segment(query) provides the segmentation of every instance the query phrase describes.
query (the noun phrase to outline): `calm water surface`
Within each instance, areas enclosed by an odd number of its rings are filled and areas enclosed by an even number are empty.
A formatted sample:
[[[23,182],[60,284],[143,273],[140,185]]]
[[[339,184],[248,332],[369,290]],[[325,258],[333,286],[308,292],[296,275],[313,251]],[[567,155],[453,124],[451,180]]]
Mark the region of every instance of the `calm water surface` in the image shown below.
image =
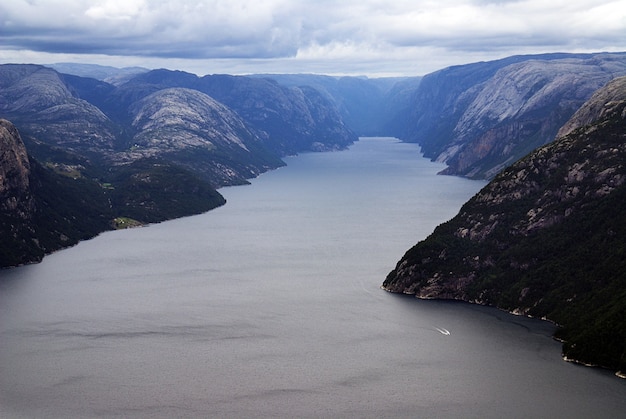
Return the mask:
[[[366,138],[344,152],[301,155],[287,160],[288,166],[255,179],[250,186],[222,189],[228,205],[208,213],[138,229],[108,233],[47,257],[39,264],[0,272],[0,418],[20,418],[327,417],[495,417],[624,417],[626,410],[626,383],[609,373],[563,362],[550,324],[514,316],[495,310],[454,302],[421,301],[384,292],[378,286],[406,250],[452,216],[484,183],[435,175],[443,167],[420,157],[418,146],[386,138]]]

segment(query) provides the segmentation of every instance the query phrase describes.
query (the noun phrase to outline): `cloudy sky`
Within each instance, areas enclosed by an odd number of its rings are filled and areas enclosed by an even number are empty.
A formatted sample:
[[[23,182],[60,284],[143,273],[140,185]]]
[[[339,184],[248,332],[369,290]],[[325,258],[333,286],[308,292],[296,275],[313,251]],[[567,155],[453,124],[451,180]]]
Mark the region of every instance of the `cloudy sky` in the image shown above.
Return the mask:
[[[83,62],[121,67],[137,66],[186,70],[200,75],[219,73],[240,74],[255,73],[310,73],[372,76],[423,75],[447,66],[500,58],[511,55],[550,52],[579,52],[626,51],[626,0],[266,0],[11,0],[0,3],[0,63],[32,63]]]

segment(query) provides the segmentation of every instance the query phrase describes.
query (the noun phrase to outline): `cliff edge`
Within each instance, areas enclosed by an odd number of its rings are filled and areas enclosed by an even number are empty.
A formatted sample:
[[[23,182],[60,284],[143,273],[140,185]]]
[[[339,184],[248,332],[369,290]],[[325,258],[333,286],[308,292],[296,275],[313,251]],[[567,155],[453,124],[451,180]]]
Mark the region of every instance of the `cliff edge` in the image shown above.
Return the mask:
[[[563,352],[566,359],[626,372],[626,208],[626,95],[614,94],[626,87],[626,78],[620,78],[604,87],[584,107],[595,110],[592,124],[585,124],[584,119],[571,122],[568,134],[538,149],[506,169],[463,206],[457,216],[437,228],[432,235],[409,250],[384,281],[383,288],[389,291],[416,295],[420,298],[454,299],[494,306],[519,314],[549,319],[561,326],[557,333],[558,338],[564,340]]]

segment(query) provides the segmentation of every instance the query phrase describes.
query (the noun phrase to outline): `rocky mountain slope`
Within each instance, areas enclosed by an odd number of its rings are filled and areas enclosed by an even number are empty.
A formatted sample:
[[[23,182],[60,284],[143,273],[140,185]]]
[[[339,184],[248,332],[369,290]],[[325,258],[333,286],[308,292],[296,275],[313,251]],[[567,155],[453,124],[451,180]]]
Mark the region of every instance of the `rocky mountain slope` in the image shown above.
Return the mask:
[[[582,362],[626,372],[626,205],[626,77],[615,80],[594,95],[564,128],[566,135],[538,149],[503,171],[465,205],[456,217],[438,227],[432,235],[409,250],[385,280],[383,288],[389,291],[416,295],[421,298],[455,299],[496,306],[512,312],[550,319],[561,326],[557,336],[565,341],[564,356]]]
[[[159,90],[167,88],[184,88],[196,90],[209,96],[237,113],[260,139],[263,145],[271,152],[278,156],[289,155],[304,151],[313,151],[343,149],[358,139],[356,135],[346,126],[333,103],[319,94],[314,88],[290,88],[282,86],[269,79],[261,79],[241,76],[219,75],[210,75],[202,77],[180,71],[154,70],[138,76],[118,88],[111,97],[110,115],[114,113],[118,103],[129,106],[136,101]]]
[[[315,89],[335,104],[342,118],[348,126],[360,136],[380,136],[391,135],[400,136],[404,119],[408,117],[412,98],[421,80],[421,77],[387,78],[346,77],[337,77],[307,74],[273,74],[269,75],[258,75],[254,77],[270,78],[285,86],[292,87],[308,86]]]
[[[130,224],[155,222],[206,211],[225,203],[224,198],[208,184],[190,172],[173,165],[149,159],[140,159],[109,173],[109,183],[103,183],[97,178],[100,168],[92,166],[88,159],[58,150],[54,151],[55,162],[49,161],[43,164],[29,157],[19,132],[9,121],[0,119],[0,235],[3,239],[0,243],[0,267],[14,266],[39,261],[46,254],[92,237],[103,231]]]
[[[74,244],[79,240],[99,232],[103,225],[99,216],[95,216],[78,202],[71,210],[66,210],[73,205],[63,201],[68,196],[64,186],[71,188],[79,188],[85,193],[81,199],[93,198],[88,190],[80,188],[80,185],[65,185],[57,190],[58,183],[65,179],[58,179],[52,174],[46,176],[47,171],[35,162],[31,163],[22,140],[16,128],[9,121],[0,119],[0,233],[2,237],[0,244],[0,267],[16,265],[42,259],[43,255],[66,245]],[[108,205],[102,200],[95,199],[89,206],[98,207],[98,213],[104,214],[108,212]]]
[[[279,86],[274,82],[241,77],[208,76],[201,78],[191,74],[177,71],[158,70],[137,74],[127,82],[116,86],[97,80],[60,74],[46,67],[31,65],[1,65],[0,70],[0,116],[11,120],[18,128],[27,142],[36,141],[100,161],[104,165],[116,166],[149,155],[181,164],[216,186],[244,183],[246,179],[265,171],[282,165],[281,156],[309,150],[322,150],[344,148],[358,138],[343,123],[333,104],[312,89],[291,89]],[[161,121],[151,125],[135,121],[139,109],[151,99],[159,99],[151,107],[154,118],[168,117],[170,122]],[[196,115],[192,120],[180,119],[176,125],[170,121],[178,112]],[[157,142],[162,146],[165,133],[169,136],[166,148],[153,147]],[[161,131],[160,140],[152,134]],[[50,156],[35,156],[46,160]],[[165,132],[163,124],[169,124]]]
[[[30,195],[29,181],[30,173],[30,164],[24,144],[15,127],[8,121],[4,120],[0,120],[0,160],[0,210],[4,213],[10,213],[18,219],[28,220],[32,212],[32,198]]]
[[[27,133],[49,144],[81,153],[100,153],[112,151],[116,145],[115,124],[97,107],[75,95],[65,81],[62,75],[51,69],[34,65],[9,65],[0,65],[0,116],[13,122],[23,135]]]
[[[135,134],[131,140],[132,146],[127,150],[119,152],[117,158],[121,160],[134,161],[149,157],[160,157],[186,168],[218,186],[239,184],[267,170],[279,166],[283,163],[276,157],[270,157],[264,149],[260,139],[253,133],[240,116],[230,109],[202,92],[185,88],[166,88],[155,92],[133,103],[128,110],[132,119],[131,126]]]
[[[10,266],[40,260],[44,254],[117,226],[155,222],[205,211],[225,203],[215,187],[246,183],[249,178],[284,164],[280,157],[286,153],[344,148],[357,138],[343,123],[334,106],[314,90],[285,88],[266,80],[246,84],[245,80],[219,85],[187,73],[164,71],[142,72],[118,86],[94,79],[61,74],[52,69],[36,65],[0,65],[0,117],[7,119],[6,138],[14,138],[1,144],[3,184],[0,199],[4,216],[0,227],[4,240],[0,266]],[[240,113],[200,90],[220,90],[220,94],[239,109]],[[268,115],[277,115],[270,124]],[[18,130],[22,137],[15,141]]]
[[[344,124],[359,136],[401,135],[404,122],[408,116],[412,97],[420,83],[421,77],[375,78],[346,76],[340,77],[315,74],[258,74],[242,77],[223,75],[212,75],[199,78],[181,72],[159,71],[152,74],[177,75],[184,77],[187,88],[204,83],[212,86],[205,92],[243,114],[254,112],[254,107],[245,111],[246,107],[255,103],[257,108],[261,100],[264,105],[270,105],[260,92],[268,88],[271,98],[281,91],[287,94],[303,89],[309,91],[314,90],[336,107]],[[67,77],[69,74],[102,81],[118,86],[138,75],[147,73],[151,70],[139,68],[118,69],[110,67],[94,65],[61,63],[50,66]],[[283,123],[289,124],[289,118],[284,118]],[[154,84],[157,78],[149,77]],[[280,87],[270,82],[275,80]],[[235,94],[235,84],[239,93]],[[172,83],[174,78],[167,77]],[[256,81],[250,79],[262,79]]]
[[[413,114],[402,139],[420,143],[426,156],[445,163],[449,166],[443,173],[478,178],[491,178],[501,170],[537,147],[552,141],[561,127],[594,92],[613,78],[626,74],[626,53],[585,55],[557,54],[511,57],[501,60],[447,68],[424,77],[414,98]]]

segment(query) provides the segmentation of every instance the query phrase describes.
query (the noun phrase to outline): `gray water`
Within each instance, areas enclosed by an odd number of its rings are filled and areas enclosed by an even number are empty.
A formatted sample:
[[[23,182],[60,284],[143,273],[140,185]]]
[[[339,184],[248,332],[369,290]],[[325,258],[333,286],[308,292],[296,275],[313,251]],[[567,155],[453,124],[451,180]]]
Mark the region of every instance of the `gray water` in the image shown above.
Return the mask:
[[[222,189],[228,204],[208,213],[132,230],[110,232],[45,258],[43,263],[0,272],[0,418],[78,418],[101,417],[157,418],[190,417],[371,417],[520,417],[624,417],[626,410],[626,382],[605,371],[564,363],[550,324],[464,303],[428,301],[387,293],[378,287],[406,250],[452,216],[484,183],[435,174],[443,167],[420,157],[418,146],[386,138],[366,138],[345,152],[305,154],[287,159],[288,166],[263,175],[247,186]]]

